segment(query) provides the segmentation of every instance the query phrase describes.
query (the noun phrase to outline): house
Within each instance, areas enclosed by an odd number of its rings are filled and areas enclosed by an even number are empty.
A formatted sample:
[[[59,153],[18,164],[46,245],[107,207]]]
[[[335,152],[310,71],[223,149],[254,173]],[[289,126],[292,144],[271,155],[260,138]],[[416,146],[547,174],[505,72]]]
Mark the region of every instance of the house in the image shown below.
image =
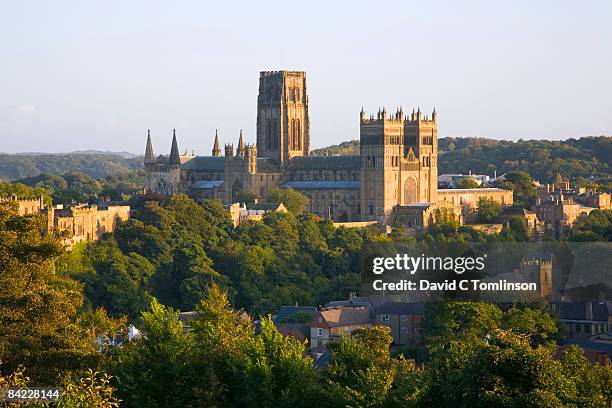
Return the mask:
[[[387,298],[383,295],[356,296],[354,293],[349,293],[349,298],[346,300],[341,300],[331,301],[325,304],[325,308],[344,307],[369,307],[373,310],[379,306],[387,302]]]
[[[263,220],[263,216],[268,212],[274,211],[286,213],[289,210],[281,203],[257,203],[235,203],[228,206],[233,225],[236,227],[245,221],[259,221]]]
[[[597,302],[585,301],[583,302],[563,302],[551,305],[553,309],[557,311],[560,321],[565,325],[567,339],[590,340],[598,342],[606,342],[612,333],[612,302]]]
[[[382,305],[375,310],[375,319],[374,324],[385,326],[390,328],[390,333],[393,338],[393,343],[405,345],[410,344],[414,344],[419,342],[419,331],[420,323],[423,318],[424,312],[424,303],[389,302]]]
[[[310,341],[310,324],[314,316],[317,311],[317,307],[293,306],[282,306],[277,314],[272,319],[279,332],[284,336],[290,336],[295,338],[302,343],[306,341]]]
[[[312,352],[319,353],[324,353],[327,349],[326,345],[330,342],[335,342],[339,340],[341,336],[350,336],[353,331],[358,328],[371,326],[372,316],[372,311],[370,307],[365,306],[359,307],[347,307],[325,308],[321,309],[315,313],[310,325],[310,347]]]

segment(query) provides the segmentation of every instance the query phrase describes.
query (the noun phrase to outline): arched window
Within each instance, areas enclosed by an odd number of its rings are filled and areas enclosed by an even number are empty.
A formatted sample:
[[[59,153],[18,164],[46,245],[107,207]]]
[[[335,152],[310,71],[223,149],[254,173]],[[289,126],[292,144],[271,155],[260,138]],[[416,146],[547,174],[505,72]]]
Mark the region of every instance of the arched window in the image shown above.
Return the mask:
[[[404,185],[404,204],[409,204],[417,201],[417,182],[415,178],[411,176],[409,176],[406,181]]]
[[[233,184],[232,187],[232,195],[231,199],[234,200],[235,200],[237,194],[241,191],[242,191],[242,184],[239,179],[236,179]]]

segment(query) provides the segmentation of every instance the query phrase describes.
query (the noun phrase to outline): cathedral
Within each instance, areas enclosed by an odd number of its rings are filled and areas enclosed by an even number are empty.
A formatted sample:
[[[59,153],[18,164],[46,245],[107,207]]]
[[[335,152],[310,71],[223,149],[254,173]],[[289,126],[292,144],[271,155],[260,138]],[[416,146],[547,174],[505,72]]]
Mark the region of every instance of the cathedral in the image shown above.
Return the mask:
[[[418,109],[407,115],[401,108],[390,114],[384,108],[369,117],[362,108],[360,115],[360,154],[356,156],[310,156],[310,136],[309,107],[305,72],[291,71],[266,71],[260,73],[257,109],[256,144],[247,144],[241,131],[235,150],[233,144],[225,144],[222,152],[217,133],[210,156],[196,156],[187,152],[180,155],[176,135],[174,133],[169,156],[154,156],[150,134],[148,134],[144,161],[145,169],[145,191],[166,194],[185,193],[196,199],[219,199],[228,204],[238,201],[242,193],[251,193],[263,199],[275,188],[293,188],[309,198],[309,210],[320,217],[338,222],[373,221],[389,225],[399,221],[410,228],[423,229],[440,217],[453,217],[461,222],[469,219],[479,198],[487,197],[507,206],[512,204],[512,192],[494,188],[460,189],[438,189],[438,115],[435,108],[429,117]]]

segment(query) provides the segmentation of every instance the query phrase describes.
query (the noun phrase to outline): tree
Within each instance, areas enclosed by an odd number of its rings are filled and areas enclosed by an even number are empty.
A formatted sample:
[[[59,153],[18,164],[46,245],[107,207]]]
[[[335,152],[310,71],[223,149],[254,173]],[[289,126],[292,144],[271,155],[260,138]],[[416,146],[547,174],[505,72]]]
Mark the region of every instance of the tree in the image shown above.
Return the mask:
[[[295,214],[299,214],[305,211],[308,205],[308,198],[304,195],[297,191],[291,188],[278,188],[280,189],[275,189],[270,192],[266,199],[269,202],[279,203],[283,203],[286,208],[291,212]]]
[[[388,328],[383,326],[374,326],[369,328],[357,328],[350,337],[342,337],[338,343],[330,343],[328,346],[332,354],[328,367],[323,372],[325,399],[323,406],[335,407],[340,406],[359,406],[368,407],[403,406],[416,398],[416,385],[418,374],[413,364],[401,359],[392,359],[388,350],[392,340]]]
[[[533,179],[531,177],[528,173],[521,171],[512,172],[505,175],[505,182],[499,185],[499,187],[513,190],[514,200],[515,204],[525,207],[527,207],[535,201],[537,194]]]
[[[477,213],[478,221],[482,223],[491,223],[495,221],[501,212],[501,205],[494,200],[486,197],[482,197],[478,199],[477,209]]]
[[[182,407],[191,406],[197,398],[195,387],[195,373],[190,370],[192,344],[193,340],[190,333],[183,333],[183,327],[178,318],[178,311],[163,306],[154,299],[150,306],[150,312],[143,312],[141,330],[143,334],[140,338],[124,345],[116,350],[110,370],[113,375],[112,383],[117,387],[117,394],[128,406],[143,407]]]
[[[457,180],[455,183],[455,188],[460,189],[470,189],[477,188],[481,187],[479,183],[477,182],[472,178],[464,178]]]
[[[46,226],[46,220],[39,216],[17,216],[14,206],[9,203],[0,203],[0,329],[0,360],[7,371],[14,372],[22,365],[27,367],[34,384],[47,384],[61,374],[82,369],[87,366],[94,367],[100,357],[95,354],[96,348],[84,328],[79,325],[77,312],[83,305],[82,287],[74,280],[55,274],[54,263],[63,251],[61,243],[49,235],[42,237],[40,233]]]

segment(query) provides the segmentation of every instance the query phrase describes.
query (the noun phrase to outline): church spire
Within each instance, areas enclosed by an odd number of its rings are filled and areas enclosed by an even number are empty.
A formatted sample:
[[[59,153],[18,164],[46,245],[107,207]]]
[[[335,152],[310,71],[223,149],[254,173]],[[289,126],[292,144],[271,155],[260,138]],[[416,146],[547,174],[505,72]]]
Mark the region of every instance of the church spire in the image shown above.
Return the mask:
[[[150,128],[147,132],[147,140],[145,154],[144,162],[145,164],[149,164],[154,163],[154,157],[151,139],[150,134]]]
[[[244,146],[243,136],[242,129],[240,131],[240,135],[236,152],[237,156],[244,156],[245,151]]]
[[[221,156],[221,151],[219,143],[218,132],[216,129],[215,133],[215,137],[214,144],[212,151],[212,156]]]
[[[180,165],[180,159],[175,129],[173,129],[173,136],[171,150],[169,160],[168,164],[172,165]]]

